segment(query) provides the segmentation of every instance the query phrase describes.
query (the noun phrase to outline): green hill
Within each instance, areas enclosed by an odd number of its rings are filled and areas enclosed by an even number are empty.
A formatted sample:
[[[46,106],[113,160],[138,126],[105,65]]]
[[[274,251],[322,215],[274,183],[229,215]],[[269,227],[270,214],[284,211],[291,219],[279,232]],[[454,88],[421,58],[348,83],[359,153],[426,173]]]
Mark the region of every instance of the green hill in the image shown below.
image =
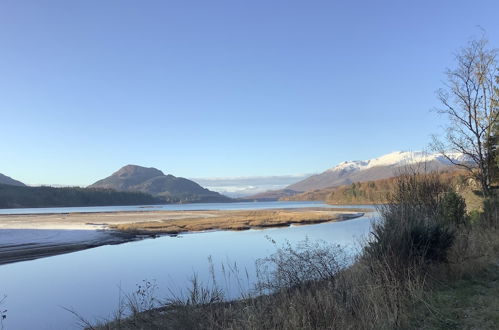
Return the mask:
[[[19,186],[0,184],[0,208],[21,208],[44,207],[61,207],[84,206],[128,205],[153,204],[158,204],[165,203],[165,201],[147,194],[139,192],[120,192],[108,189],[99,189],[72,187],[59,188],[43,186],[37,187]]]

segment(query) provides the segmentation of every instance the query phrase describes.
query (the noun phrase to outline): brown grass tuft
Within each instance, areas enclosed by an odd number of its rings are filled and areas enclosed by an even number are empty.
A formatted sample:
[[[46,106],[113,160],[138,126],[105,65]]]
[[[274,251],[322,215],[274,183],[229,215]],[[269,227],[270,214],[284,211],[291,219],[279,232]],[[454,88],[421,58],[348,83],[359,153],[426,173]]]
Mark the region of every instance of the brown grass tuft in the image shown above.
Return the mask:
[[[114,225],[112,228],[123,231],[155,233],[162,233],[175,234],[183,232],[195,231],[218,230],[246,230],[252,228],[260,228],[284,226],[288,226],[292,224],[311,224],[332,221],[337,221],[352,217],[359,216],[352,213],[321,210],[322,211],[310,210],[252,210],[250,211],[225,211],[211,217],[199,218],[170,219],[161,221],[141,222]]]

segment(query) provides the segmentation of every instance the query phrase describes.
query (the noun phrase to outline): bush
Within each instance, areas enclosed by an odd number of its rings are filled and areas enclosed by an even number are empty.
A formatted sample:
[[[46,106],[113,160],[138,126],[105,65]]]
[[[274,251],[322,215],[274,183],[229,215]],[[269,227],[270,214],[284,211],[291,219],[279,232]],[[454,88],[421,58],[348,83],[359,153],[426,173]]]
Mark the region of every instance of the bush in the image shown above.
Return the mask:
[[[445,193],[440,203],[439,214],[440,220],[447,224],[451,224],[457,226],[465,225],[468,221],[468,218],[466,214],[466,204],[464,198],[463,198],[453,190],[448,191],[450,192]]]
[[[499,226],[499,196],[496,191],[496,194],[484,200],[484,211],[481,218],[481,223],[485,226],[497,229]]]
[[[423,266],[429,263],[447,261],[447,254],[455,239],[455,233],[447,220],[462,216],[461,202],[460,197],[452,195],[450,186],[441,182],[436,174],[423,174],[413,171],[402,175],[397,178],[395,190],[389,197],[389,203],[380,208],[381,220],[373,225],[372,238],[365,249],[364,257],[380,260],[389,265],[398,275],[406,274],[408,269],[414,269],[425,270]]]
[[[455,234],[453,230],[441,223],[425,223],[421,221],[409,221],[403,225],[399,226],[376,225],[373,230],[374,239],[366,247],[365,252],[371,257],[384,260],[396,269],[400,269],[422,264],[430,262],[443,262],[447,261],[447,252],[454,242]]]
[[[328,280],[334,280],[338,273],[344,269],[349,263],[349,258],[347,254],[341,246],[328,244],[322,241],[312,242],[306,239],[294,247],[288,243],[270,256],[257,261],[258,279],[258,289],[262,290],[262,294],[266,291],[274,292],[282,289],[286,289],[305,285],[313,281]]]

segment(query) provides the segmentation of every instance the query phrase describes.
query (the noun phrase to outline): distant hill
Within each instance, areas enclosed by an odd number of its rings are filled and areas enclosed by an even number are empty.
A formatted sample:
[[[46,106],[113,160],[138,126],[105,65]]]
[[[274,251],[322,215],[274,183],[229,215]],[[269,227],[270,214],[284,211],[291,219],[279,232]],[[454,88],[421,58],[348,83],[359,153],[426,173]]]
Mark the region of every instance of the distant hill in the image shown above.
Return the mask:
[[[0,173],[0,184],[12,185],[17,186],[25,186],[25,184],[19,181],[15,180],[10,177],[7,176]]]
[[[249,201],[275,201],[280,199],[283,198],[283,199],[289,196],[293,196],[298,194],[302,192],[288,189],[282,189],[280,190],[273,190],[256,194],[254,195],[242,197],[241,196],[240,200]]]
[[[0,184],[0,208],[20,208],[43,207],[61,207],[84,206],[132,205],[155,204],[160,204],[165,202],[163,200],[144,193],[136,192],[120,192],[112,190],[71,187],[58,188],[45,186],[37,187],[19,186]]]
[[[397,151],[374,159],[359,161],[345,161],[319,174],[313,175],[303,180],[288,186],[284,189],[265,192],[256,196],[258,198],[267,197],[267,200],[287,199],[291,196],[303,193],[314,192],[327,188],[337,187],[351,184],[355,182],[364,182],[395,177],[403,171],[406,166],[415,166],[424,168],[428,171],[435,171],[453,168],[455,166],[445,158],[439,154],[429,154],[422,152],[407,152]],[[454,160],[462,160],[463,156],[460,154],[453,154]],[[254,198],[255,196],[250,196],[247,198]]]
[[[439,154],[428,154],[421,152],[404,152],[398,151],[373,159],[361,161],[345,161],[330,169],[289,186],[286,188],[297,191],[308,191],[330,187],[350,184],[354,182],[362,182],[393,177],[397,175],[403,170],[405,166],[425,166],[427,170],[433,171],[448,168],[453,166],[448,160]],[[452,155],[457,160],[463,157],[459,154]]]
[[[233,200],[216,192],[209,190],[190,180],[172,175],[166,175],[161,171],[154,168],[150,168],[134,165],[128,165],[123,167],[105,179],[100,180],[89,186],[89,188],[102,189],[112,189],[117,191],[138,192],[142,192],[162,199],[167,202],[228,202]]]
[[[397,179],[395,176],[391,178],[362,182],[355,182],[351,184],[314,190],[291,196],[281,198],[281,200],[292,201],[324,201],[330,204],[378,204],[386,202],[388,194],[394,191]],[[467,178],[467,173],[463,170],[444,170],[438,174],[442,181],[452,184],[459,193],[468,193],[473,184]]]
[[[352,184],[313,190],[294,195],[294,196],[283,197],[279,200],[294,201],[324,201],[333,204],[377,204],[386,202],[387,194],[392,191],[394,187],[395,178],[389,178],[387,179],[381,179],[372,181],[352,183]]]
[[[215,191],[227,196],[234,198],[240,198],[244,199],[247,196],[252,196],[266,191],[282,189],[289,185],[302,180],[310,176],[310,174],[304,174],[302,175],[284,175],[262,176],[227,177],[195,178],[188,178],[191,180],[210,190]]]

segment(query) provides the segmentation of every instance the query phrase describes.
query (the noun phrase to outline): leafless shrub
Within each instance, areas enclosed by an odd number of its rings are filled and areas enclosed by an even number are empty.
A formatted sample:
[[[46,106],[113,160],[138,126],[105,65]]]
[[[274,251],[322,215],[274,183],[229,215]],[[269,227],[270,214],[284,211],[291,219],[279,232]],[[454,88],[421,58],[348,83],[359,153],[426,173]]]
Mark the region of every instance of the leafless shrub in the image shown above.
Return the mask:
[[[328,244],[320,241],[312,242],[306,239],[294,247],[288,242],[269,257],[257,260],[258,282],[258,289],[260,290],[273,292],[280,289],[292,288],[298,286],[314,281],[325,280],[333,280],[337,274],[347,266],[349,258],[345,251],[341,246]]]
[[[4,325],[3,321],[7,318],[7,309],[2,308],[1,306],[3,305],[6,298],[5,294],[1,299],[0,297],[0,329],[2,330],[4,329]]]

